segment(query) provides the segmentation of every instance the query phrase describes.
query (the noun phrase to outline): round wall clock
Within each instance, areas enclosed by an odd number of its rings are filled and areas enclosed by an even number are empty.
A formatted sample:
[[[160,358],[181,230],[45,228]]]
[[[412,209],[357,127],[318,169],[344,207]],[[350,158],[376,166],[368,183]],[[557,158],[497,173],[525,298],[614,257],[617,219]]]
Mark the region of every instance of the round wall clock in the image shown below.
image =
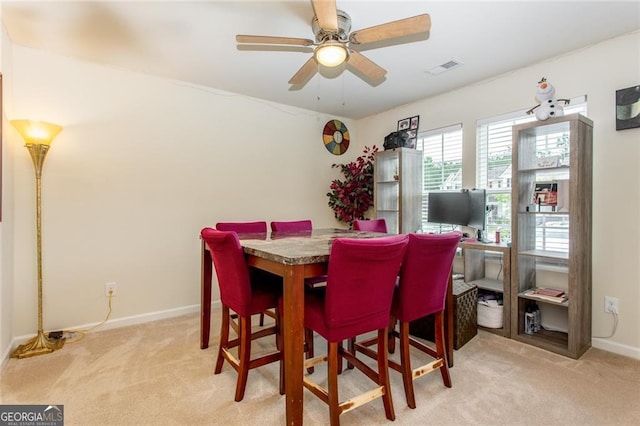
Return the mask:
[[[324,145],[328,151],[335,155],[341,155],[345,153],[349,146],[350,138],[348,129],[340,120],[330,120],[325,124],[322,136]]]

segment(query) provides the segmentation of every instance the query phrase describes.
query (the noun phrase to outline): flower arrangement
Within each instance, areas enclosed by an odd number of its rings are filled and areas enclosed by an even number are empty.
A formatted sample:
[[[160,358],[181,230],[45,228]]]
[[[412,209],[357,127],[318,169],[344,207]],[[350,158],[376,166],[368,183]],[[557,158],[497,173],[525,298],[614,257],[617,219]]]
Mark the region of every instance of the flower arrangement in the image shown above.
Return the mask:
[[[330,191],[326,194],[329,198],[328,204],[334,212],[335,218],[339,221],[348,224],[351,228],[353,225],[353,221],[359,219],[364,219],[364,213],[370,208],[373,203],[374,169],[374,156],[378,149],[375,145],[370,148],[366,146],[363,151],[363,155],[356,158],[356,160],[346,164],[332,164],[332,168],[339,168],[344,176],[343,180],[335,179],[331,182]]]

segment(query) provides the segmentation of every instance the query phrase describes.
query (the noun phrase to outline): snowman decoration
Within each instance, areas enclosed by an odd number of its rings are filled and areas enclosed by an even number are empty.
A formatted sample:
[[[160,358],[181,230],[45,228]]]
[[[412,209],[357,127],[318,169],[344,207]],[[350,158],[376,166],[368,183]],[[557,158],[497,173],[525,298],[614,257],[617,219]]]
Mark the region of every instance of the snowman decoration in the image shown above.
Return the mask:
[[[569,104],[569,99],[555,99],[555,90],[554,86],[547,82],[544,76],[538,83],[536,94],[536,100],[541,103],[527,111],[527,114],[535,113],[537,119],[543,121],[551,117],[559,117],[564,115],[563,105],[559,102],[563,102],[565,105]]]

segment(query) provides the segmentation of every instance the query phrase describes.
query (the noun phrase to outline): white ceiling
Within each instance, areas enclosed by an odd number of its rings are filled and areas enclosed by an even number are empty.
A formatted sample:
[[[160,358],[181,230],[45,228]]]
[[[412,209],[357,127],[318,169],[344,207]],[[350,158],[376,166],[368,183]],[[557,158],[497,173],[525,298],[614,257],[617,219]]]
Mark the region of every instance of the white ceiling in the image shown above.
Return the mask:
[[[539,62],[640,28],[640,2],[544,1],[381,1],[365,0],[337,1],[338,8],[347,12],[352,18],[352,31],[424,13],[430,14],[433,25],[428,39],[360,51],[388,71],[385,81],[373,88],[348,70],[332,75],[324,70],[314,76],[302,89],[292,90],[287,82],[312,54],[293,51],[239,50],[235,41],[235,34],[273,35],[291,37],[314,38],[311,30],[312,6],[309,0],[279,1],[237,1],[146,1],[2,2],[2,19],[12,41],[16,44],[122,68],[344,117],[361,118]],[[465,64],[437,76],[430,75],[427,70],[454,59]],[[553,82],[553,69],[546,76]],[[532,81],[532,94],[537,81]]]

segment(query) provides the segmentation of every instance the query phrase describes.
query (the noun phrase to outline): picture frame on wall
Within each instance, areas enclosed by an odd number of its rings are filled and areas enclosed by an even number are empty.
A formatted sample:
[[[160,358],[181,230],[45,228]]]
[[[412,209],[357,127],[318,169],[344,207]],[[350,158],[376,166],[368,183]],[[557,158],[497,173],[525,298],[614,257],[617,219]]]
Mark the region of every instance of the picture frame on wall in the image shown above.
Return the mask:
[[[408,127],[412,130],[416,130],[416,134],[419,126],[419,116],[414,116],[410,118],[410,127]]]
[[[398,121],[397,129],[398,131],[409,130],[410,124],[410,118],[405,118]]]
[[[640,85],[621,89],[616,91],[616,131],[634,128],[640,128]]]

